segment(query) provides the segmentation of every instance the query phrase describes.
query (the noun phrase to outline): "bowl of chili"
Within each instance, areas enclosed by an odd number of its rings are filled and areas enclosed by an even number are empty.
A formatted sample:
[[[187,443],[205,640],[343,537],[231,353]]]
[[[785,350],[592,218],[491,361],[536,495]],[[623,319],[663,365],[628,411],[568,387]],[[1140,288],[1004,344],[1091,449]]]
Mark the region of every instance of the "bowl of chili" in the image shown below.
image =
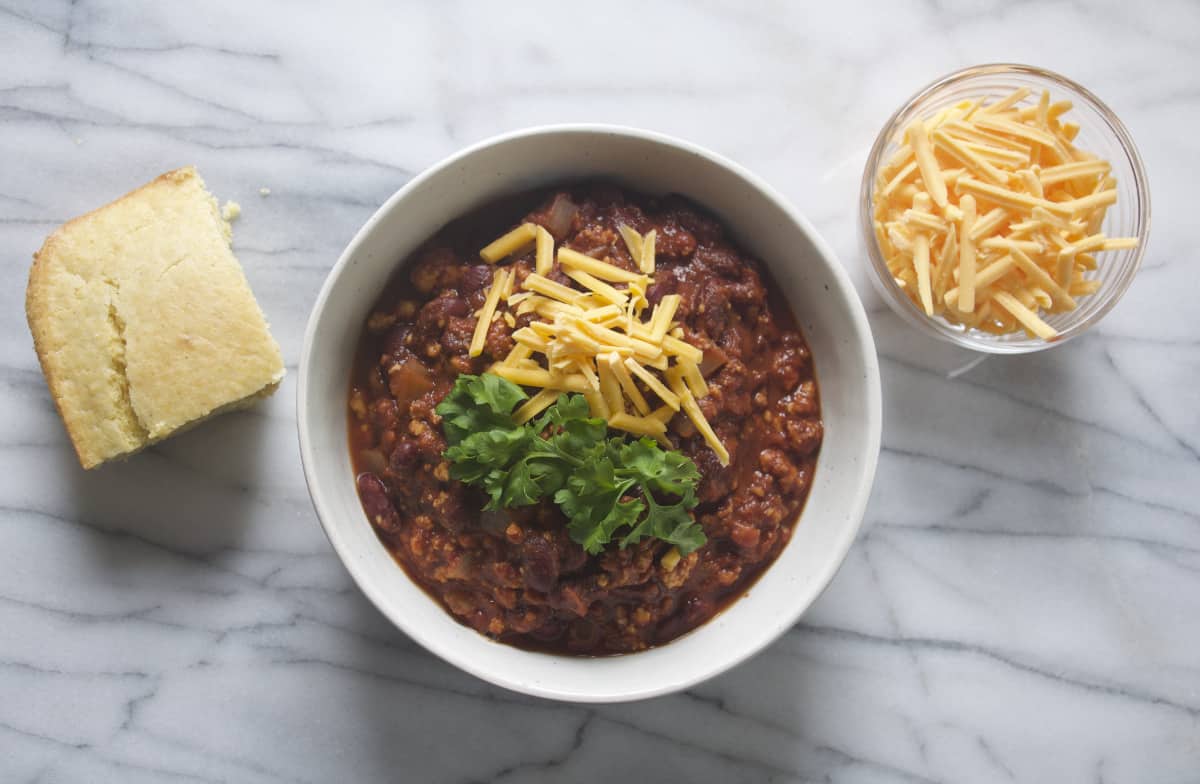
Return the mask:
[[[580,702],[627,701],[677,691],[720,673],[762,649],[790,627],[832,579],[861,523],[878,455],[881,417],[878,365],[865,313],[843,269],[807,221],[757,176],[707,150],[659,134],[610,126],[553,126],[520,131],[480,143],[436,165],[398,190],[363,227],[334,266],[312,310],[300,365],[298,416],[301,453],[310,493],[327,537],[365,595],[404,632],[441,658],[496,685],[537,696]],[[581,397],[567,392],[522,430],[514,415],[524,395],[519,385],[486,374],[515,344],[503,326],[484,336],[481,358],[469,358],[470,327],[487,299],[490,270],[454,250],[456,237],[472,248],[520,214],[552,230],[558,248],[584,248],[629,225],[658,233],[662,261],[647,298],[681,297],[676,334],[723,355],[724,369],[706,368],[720,394],[697,408],[718,420],[716,440],[732,446],[724,467],[682,414],[662,446],[602,427]],[[475,431],[497,424],[542,466],[531,488],[557,481],[540,505],[498,513],[512,493],[519,460],[478,468],[479,449],[453,448]],[[600,533],[579,521],[604,501],[583,478],[597,460],[614,462],[619,485],[610,508],[641,506],[622,531]],[[786,483],[794,492],[772,511],[760,503],[763,493]],[[761,395],[735,395],[737,377],[758,378]],[[683,523],[669,527],[653,514],[673,503]],[[554,433],[594,434],[556,451]],[[512,276],[532,278],[532,265],[514,256]],[[697,575],[678,592],[670,584],[680,568]],[[638,571],[621,592],[598,588]],[[716,581],[744,567],[719,592]],[[585,580],[593,591],[578,605]]]

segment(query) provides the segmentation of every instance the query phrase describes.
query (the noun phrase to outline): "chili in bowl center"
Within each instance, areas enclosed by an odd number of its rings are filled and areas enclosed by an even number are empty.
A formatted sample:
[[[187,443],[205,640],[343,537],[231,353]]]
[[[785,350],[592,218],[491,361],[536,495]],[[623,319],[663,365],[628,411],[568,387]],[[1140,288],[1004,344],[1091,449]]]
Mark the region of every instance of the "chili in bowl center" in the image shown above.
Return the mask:
[[[733,242],[720,222],[681,197],[652,198],[605,182],[586,182],[505,197],[445,226],[404,263],[365,320],[350,381],[349,412],[350,449],[360,500],[375,534],[410,578],[461,623],[503,643],[562,654],[595,655],[635,652],[661,645],[706,622],[745,592],[786,547],[809,491],[823,435],[818,388],[809,346],[767,271]]]

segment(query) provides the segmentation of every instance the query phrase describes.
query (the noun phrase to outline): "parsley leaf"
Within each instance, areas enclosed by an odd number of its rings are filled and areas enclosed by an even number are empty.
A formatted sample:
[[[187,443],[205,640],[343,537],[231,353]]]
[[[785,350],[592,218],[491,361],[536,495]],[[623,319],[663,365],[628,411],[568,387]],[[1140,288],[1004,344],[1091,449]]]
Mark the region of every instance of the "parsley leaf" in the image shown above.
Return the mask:
[[[527,397],[520,387],[493,374],[459,376],[451,393],[437,406],[448,445],[445,455],[453,478],[482,488],[489,497],[486,510],[526,506],[550,497],[568,518],[567,534],[590,554],[598,554],[615,538],[621,549],[649,537],[672,543],[684,556],[707,542],[702,528],[689,513],[697,504],[695,490],[701,477],[693,461],[678,451],[663,451],[655,441],[645,438],[630,442],[620,437],[608,437],[605,420],[592,417],[583,395],[563,395],[532,423],[516,424],[510,412]]]
[[[461,375],[457,378],[453,389],[437,408],[437,413],[443,417],[443,428],[448,444],[455,446],[471,435],[481,435],[496,429],[514,429],[520,427],[513,423],[510,413],[516,405],[528,397],[523,390],[510,382],[492,374],[484,374],[480,376]]]

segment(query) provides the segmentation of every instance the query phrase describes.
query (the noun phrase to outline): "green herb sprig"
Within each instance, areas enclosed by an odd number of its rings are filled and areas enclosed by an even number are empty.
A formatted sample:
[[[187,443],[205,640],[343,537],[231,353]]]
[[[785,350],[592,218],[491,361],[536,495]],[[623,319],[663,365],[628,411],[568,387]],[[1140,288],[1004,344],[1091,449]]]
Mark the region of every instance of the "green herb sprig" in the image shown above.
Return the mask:
[[[588,404],[582,394],[562,395],[534,421],[518,425],[510,414],[527,396],[520,387],[496,375],[459,375],[452,391],[437,407],[448,446],[445,454],[452,478],[480,487],[489,495],[486,510],[526,506],[550,496],[568,518],[568,535],[590,554],[598,554],[619,534],[621,549],[649,537],[672,543],[684,556],[707,542],[701,527],[689,513],[697,504],[695,490],[701,476],[692,460],[678,451],[665,451],[650,438],[628,441],[620,437],[607,437],[607,422],[590,416]]]

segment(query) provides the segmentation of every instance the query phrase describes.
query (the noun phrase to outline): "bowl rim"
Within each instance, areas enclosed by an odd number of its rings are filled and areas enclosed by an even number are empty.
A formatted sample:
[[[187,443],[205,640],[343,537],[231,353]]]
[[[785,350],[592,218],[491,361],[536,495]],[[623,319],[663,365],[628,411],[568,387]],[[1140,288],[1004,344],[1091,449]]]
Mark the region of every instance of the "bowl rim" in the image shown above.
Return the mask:
[[[1150,235],[1152,218],[1149,182],[1143,160],[1127,128],[1116,113],[1095,93],[1076,81],[1057,72],[1034,65],[1010,62],[992,62],[965,67],[940,76],[914,92],[888,117],[872,144],[865,163],[859,192],[859,228],[867,252],[872,283],[881,297],[901,319],[927,336],[984,354],[1011,355],[1033,353],[1061,346],[1085,333],[1102,320],[1125,295],[1141,267]],[[1031,340],[1027,343],[1006,344],[986,337],[976,329],[955,330],[917,310],[901,292],[891,277],[883,272],[886,268],[874,234],[872,197],[874,174],[901,118],[942,89],[972,79],[1001,76],[1006,74],[1019,74],[1048,82],[1075,93],[1095,110],[1113,134],[1132,171],[1139,243],[1132,251],[1132,260],[1106,293],[1100,306],[1082,322],[1051,340]]]
[[[416,175],[386,199],[355,234],[328,273],[315,300],[306,325],[299,364],[296,396],[298,437],[304,478],[319,522],[338,557],[360,591],[397,628],[424,649],[456,667],[487,682],[525,695],[577,703],[614,703],[641,700],[681,691],[725,672],[757,654],[784,634],[819,599],[841,567],[861,527],[876,473],[882,438],[882,398],[878,356],[866,310],[845,268],[822,237],[802,214],[774,188],[743,166],[699,145],[662,133],[621,125],[597,123],[566,123],[531,126],[487,137],[446,157]],[[846,512],[846,522],[831,539],[830,552],[821,569],[812,575],[813,592],[810,601],[802,606],[780,608],[767,635],[735,656],[712,659],[716,663],[692,676],[637,690],[594,694],[581,691],[568,692],[512,677],[508,672],[482,666],[421,627],[409,624],[385,599],[359,565],[348,542],[342,540],[333,521],[332,504],[326,500],[306,415],[309,404],[309,377],[313,345],[329,297],[358,250],[381,222],[391,218],[396,205],[427,181],[482,150],[524,138],[559,134],[604,134],[635,139],[681,150],[731,172],[772,202],[804,233],[844,296],[848,319],[863,358],[863,395],[867,416],[863,423],[864,441],[859,477]],[[521,651],[531,656],[552,655],[533,651]],[[721,612],[734,612],[736,600]],[[653,650],[670,649],[670,642]]]

